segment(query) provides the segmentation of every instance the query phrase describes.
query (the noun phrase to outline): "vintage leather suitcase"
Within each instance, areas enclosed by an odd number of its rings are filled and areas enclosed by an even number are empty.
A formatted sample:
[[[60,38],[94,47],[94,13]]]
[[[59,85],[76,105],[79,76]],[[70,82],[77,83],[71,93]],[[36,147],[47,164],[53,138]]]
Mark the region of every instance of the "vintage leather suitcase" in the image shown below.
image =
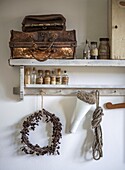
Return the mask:
[[[34,58],[40,61],[42,61],[48,59],[71,59],[75,58],[76,40],[76,34],[75,30],[67,31],[48,31],[28,32],[23,32],[11,30],[11,36],[9,45],[11,49],[11,58],[17,58],[15,59],[26,58],[24,59],[30,58]]]
[[[65,26],[66,20],[63,15],[59,14],[52,14],[50,15],[31,15],[25,16],[24,20],[23,18],[22,27],[22,31],[27,32],[40,31],[45,30],[49,31],[47,30],[65,30],[66,28],[66,24]]]

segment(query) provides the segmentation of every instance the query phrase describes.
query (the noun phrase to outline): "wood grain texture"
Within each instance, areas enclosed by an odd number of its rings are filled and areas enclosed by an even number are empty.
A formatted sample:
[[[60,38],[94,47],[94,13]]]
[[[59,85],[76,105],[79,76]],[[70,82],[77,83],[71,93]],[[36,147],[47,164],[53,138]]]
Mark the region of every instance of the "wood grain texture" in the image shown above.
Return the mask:
[[[112,109],[125,108],[125,103],[112,104],[111,102],[108,102],[105,104],[107,109]]]
[[[112,21],[112,26],[111,35],[112,33],[111,38],[112,36],[111,43],[111,52],[112,50],[111,58],[114,59],[125,59],[125,21],[124,23],[125,15],[125,8],[124,8],[118,3],[121,3],[117,0],[112,0],[111,9],[112,13],[111,15],[112,19],[111,23]]]
[[[125,1],[120,0],[119,3],[121,6],[125,6]]]

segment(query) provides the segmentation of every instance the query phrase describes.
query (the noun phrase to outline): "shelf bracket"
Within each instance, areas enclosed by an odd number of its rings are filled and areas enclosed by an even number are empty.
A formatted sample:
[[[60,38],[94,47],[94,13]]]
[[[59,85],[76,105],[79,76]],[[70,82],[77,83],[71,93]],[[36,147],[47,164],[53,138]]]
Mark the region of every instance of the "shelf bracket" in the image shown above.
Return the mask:
[[[20,66],[20,88],[18,89],[20,97],[20,100],[23,100],[24,98],[24,66]],[[17,90],[16,88],[15,90]]]

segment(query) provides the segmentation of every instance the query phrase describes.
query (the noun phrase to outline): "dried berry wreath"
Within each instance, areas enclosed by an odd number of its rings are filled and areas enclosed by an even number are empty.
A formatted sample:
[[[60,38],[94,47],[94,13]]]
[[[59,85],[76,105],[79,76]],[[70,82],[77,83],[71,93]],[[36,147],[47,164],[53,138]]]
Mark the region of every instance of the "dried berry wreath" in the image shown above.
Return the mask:
[[[27,154],[35,154],[39,156],[40,155],[48,154],[51,155],[58,154],[59,156],[59,152],[60,146],[59,147],[60,142],[60,138],[62,137],[61,131],[62,129],[62,125],[59,118],[54,115],[55,114],[50,113],[44,109],[41,110],[43,111],[36,112],[27,118],[27,120],[23,122],[23,128],[20,133],[21,133],[21,143],[24,145],[21,148],[21,150],[25,152]],[[45,123],[51,122],[53,125],[53,132],[51,140],[50,146],[40,147],[38,144],[34,145],[30,143],[29,138],[29,131],[32,130],[34,131],[36,126],[40,125],[39,124],[39,121],[44,119],[45,117]]]

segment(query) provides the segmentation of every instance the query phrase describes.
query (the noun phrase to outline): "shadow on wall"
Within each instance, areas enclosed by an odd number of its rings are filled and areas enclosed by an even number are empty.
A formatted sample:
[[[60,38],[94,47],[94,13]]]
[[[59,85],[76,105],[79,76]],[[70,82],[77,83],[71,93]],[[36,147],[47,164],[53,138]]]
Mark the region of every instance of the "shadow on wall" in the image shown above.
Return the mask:
[[[34,145],[38,144],[39,146],[43,147],[44,145],[46,146],[51,144],[52,130],[52,124],[50,122],[46,123],[43,118],[43,120],[39,121],[39,126],[36,126],[35,130],[30,130],[29,135],[29,141]],[[9,144],[11,145],[9,146],[13,147],[13,156],[21,156],[26,155],[21,149],[21,148],[25,145],[21,143],[21,134],[20,132],[23,128],[23,122],[30,116],[31,116],[31,114],[21,119],[18,123],[7,128],[7,132],[9,130],[11,130],[11,133],[9,137],[10,138],[12,139],[9,141],[13,142]],[[34,156],[34,154],[32,155],[27,155],[29,156]],[[8,136],[7,137],[8,139]]]
[[[1,37],[0,42],[1,49],[0,70],[1,68],[0,75],[0,88],[1,96],[2,100],[17,100],[17,96],[14,96],[13,93],[13,86],[19,86],[19,68],[13,67],[13,68],[9,66],[8,59],[10,58],[11,54],[11,52],[9,48],[10,34],[10,30],[14,29],[16,28],[17,30],[18,23],[20,20],[20,18],[11,18],[9,15],[5,17],[2,17],[0,32]]]
[[[94,140],[93,132],[91,126],[92,112],[92,110],[90,110],[86,115],[84,120],[83,127],[83,128],[86,132],[86,137],[84,141],[83,145],[81,149],[81,156],[83,155],[85,160],[88,161],[89,161],[93,160],[92,155],[92,148],[93,138]]]
[[[82,129],[86,132],[83,134],[82,132],[83,136],[84,134],[83,139],[82,136],[80,138],[84,141],[78,141],[77,148],[79,152],[80,157],[83,158],[84,158],[85,161],[91,161],[92,159],[92,152],[91,148],[93,140],[93,133],[91,129],[91,124],[92,110],[90,110],[86,115],[81,123],[82,123]],[[20,131],[22,130],[22,126],[24,121],[30,115],[23,117],[22,119],[15,124],[11,126],[6,129],[8,131],[10,131],[9,136],[5,137],[8,139],[9,138],[11,142],[6,147],[9,149],[11,146],[13,149],[12,153],[13,155],[14,156],[22,156],[26,154],[20,150],[22,149],[20,149],[22,145],[21,142],[21,136]],[[31,134],[29,139],[31,142],[31,144],[33,140],[36,144],[38,139],[38,144],[42,147],[44,142],[46,146],[47,142],[50,143],[50,140],[49,140],[52,134],[51,127],[52,129],[51,124],[47,124],[41,121],[39,123],[43,125],[44,123],[45,129],[44,127],[40,125],[41,127],[37,126],[39,127],[36,127],[35,131],[31,131]],[[74,98],[72,103],[70,101],[71,105],[66,105],[67,101],[69,101],[69,98],[68,98],[60,101],[64,110],[66,126],[62,126],[65,127],[65,132],[63,135],[67,134],[71,135],[69,133],[70,126],[71,124],[72,114],[74,110],[75,102]],[[64,125],[64,122],[60,119],[62,124]],[[80,134],[76,132],[78,136]],[[37,128],[40,130],[38,132]],[[84,135],[85,133],[87,135]],[[72,137],[74,138],[73,135]],[[60,117],[59,115],[58,117]],[[42,142],[42,146],[41,144]],[[31,156],[33,156],[32,154]],[[63,136],[62,137],[63,139]],[[79,147],[80,146],[82,147]]]
[[[69,133],[71,124],[71,121],[75,107],[76,99],[75,101],[73,97],[72,99],[70,98],[65,98],[67,97],[63,98],[60,100],[60,104],[62,107],[65,118],[66,125],[65,126],[65,133]],[[70,99],[71,102],[69,102]]]
[[[18,122],[17,123],[10,126],[5,129],[5,131],[11,132],[5,137],[10,140],[8,141],[12,141],[9,143],[8,142],[8,146],[5,147],[8,148],[9,151],[10,147],[12,147],[12,155],[10,156],[24,155],[24,154],[21,150],[20,148],[21,146],[20,132],[22,128],[22,125],[24,121],[26,118],[25,116],[24,118],[23,118]]]
[[[86,133],[86,137],[83,137],[83,142],[80,155],[82,157],[84,157],[85,161],[89,161],[93,160],[92,153],[92,145],[94,137],[93,136],[93,132],[91,128],[91,122],[93,110],[89,110],[87,114],[85,116],[81,122],[83,125],[83,129]],[[73,118],[73,114],[75,107],[76,103],[76,99],[71,102],[70,101],[71,105],[69,103],[69,99],[67,99],[63,100],[65,99],[61,100],[60,102],[63,107],[64,113],[66,121],[65,133],[68,133],[69,135],[70,131],[71,123]]]

